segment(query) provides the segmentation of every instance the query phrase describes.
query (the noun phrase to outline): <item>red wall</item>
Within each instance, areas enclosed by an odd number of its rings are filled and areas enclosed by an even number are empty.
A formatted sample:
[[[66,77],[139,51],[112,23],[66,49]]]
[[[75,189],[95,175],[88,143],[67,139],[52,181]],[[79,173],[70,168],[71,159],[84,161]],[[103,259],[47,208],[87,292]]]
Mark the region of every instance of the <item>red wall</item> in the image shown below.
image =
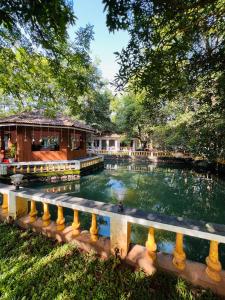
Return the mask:
[[[86,133],[78,130],[75,131],[75,135],[82,134],[81,150],[71,150],[71,137],[74,137],[74,130],[69,130],[69,141],[70,147],[68,147],[68,130],[66,129],[63,130],[57,129],[40,128],[26,127],[26,135],[25,132],[25,127],[17,127],[17,136],[16,133],[16,129],[11,127],[10,131],[11,137],[11,142],[17,144],[17,159],[19,161],[38,161],[61,160],[72,160],[78,158],[87,156],[86,149]],[[59,151],[32,151],[32,141],[33,135],[36,142],[40,140],[41,137],[54,136],[58,136],[60,143]],[[16,135],[17,137],[17,143],[16,142]],[[25,134],[26,136],[26,142],[25,139]],[[62,136],[62,142],[61,139],[61,134]]]

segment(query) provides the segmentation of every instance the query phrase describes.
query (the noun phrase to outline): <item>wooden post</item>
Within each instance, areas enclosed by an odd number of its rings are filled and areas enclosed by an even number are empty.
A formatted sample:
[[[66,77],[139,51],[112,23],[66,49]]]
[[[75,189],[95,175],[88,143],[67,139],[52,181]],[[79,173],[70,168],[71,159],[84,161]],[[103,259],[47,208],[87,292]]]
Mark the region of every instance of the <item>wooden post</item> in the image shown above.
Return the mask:
[[[222,269],[222,268],[221,264],[219,260],[218,247],[218,242],[216,241],[210,241],[210,248],[209,255],[206,259],[207,269],[206,267],[206,272],[209,277],[213,280],[217,282],[221,281],[221,277],[220,272]]]
[[[91,236],[91,240],[95,242],[98,240],[98,233],[97,222],[97,218],[96,214],[92,213],[92,220],[90,230]]]
[[[156,258],[156,254],[157,246],[155,242],[154,232],[154,228],[150,226],[148,234],[148,238],[146,242],[147,253],[150,258],[154,261]]]
[[[43,227],[47,227],[50,223],[50,216],[51,218],[49,211],[49,204],[47,203],[43,203],[43,207],[44,213],[42,217],[42,221],[43,221],[42,225]]]
[[[30,219],[30,223],[32,223],[36,221],[37,217],[36,202],[33,200],[31,200],[31,206],[29,215]]]
[[[182,270],[184,269],[186,265],[185,261],[186,259],[186,255],[183,249],[183,234],[179,233],[177,233],[176,236],[176,244],[175,249],[173,253],[174,254],[173,263],[176,268],[180,270]]]
[[[73,236],[76,236],[80,234],[80,225],[79,218],[79,214],[78,210],[74,210],[74,219],[72,224],[73,230]]]

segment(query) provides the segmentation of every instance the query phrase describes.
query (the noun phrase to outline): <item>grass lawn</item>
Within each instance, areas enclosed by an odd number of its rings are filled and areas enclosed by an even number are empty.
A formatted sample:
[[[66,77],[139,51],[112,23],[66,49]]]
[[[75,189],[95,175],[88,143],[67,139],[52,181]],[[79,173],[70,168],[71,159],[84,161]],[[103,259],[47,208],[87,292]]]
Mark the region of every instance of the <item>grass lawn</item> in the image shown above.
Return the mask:
[[[68,244],[58,244],[40,235],[35,234],[29,231],[23,231],[11,225],[0,224],[0,299],[6,299],[10,300],[19,299],[46,299],[50,300],[57,299],[144,299],[222,299],[208,291],[192,287],[182,279],[166,274],[158,273],[153,276],[146,276],[142,271],[134,272],[122,264],[114,258],[104,261],[100,260],[93,254],[80,253],[74,245]]]

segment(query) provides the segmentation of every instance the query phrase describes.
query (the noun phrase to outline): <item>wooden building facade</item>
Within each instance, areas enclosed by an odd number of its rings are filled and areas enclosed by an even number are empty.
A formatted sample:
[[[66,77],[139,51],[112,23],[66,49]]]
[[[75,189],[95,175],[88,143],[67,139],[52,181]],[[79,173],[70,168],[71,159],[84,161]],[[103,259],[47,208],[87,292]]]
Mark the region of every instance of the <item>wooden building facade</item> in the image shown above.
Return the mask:
[[[70,118],[60,115],[54,118],[45,117],[42,113],[36,112],[23,113],[0,119],[0,144],[1,150],[0,157],[2,162],[12,161],[14,160],[19,162],[38,161],[72,160],[87,157],[86,144],[87,134],[94,133],[94,129],[87,125],[81,122],[75,121]]]

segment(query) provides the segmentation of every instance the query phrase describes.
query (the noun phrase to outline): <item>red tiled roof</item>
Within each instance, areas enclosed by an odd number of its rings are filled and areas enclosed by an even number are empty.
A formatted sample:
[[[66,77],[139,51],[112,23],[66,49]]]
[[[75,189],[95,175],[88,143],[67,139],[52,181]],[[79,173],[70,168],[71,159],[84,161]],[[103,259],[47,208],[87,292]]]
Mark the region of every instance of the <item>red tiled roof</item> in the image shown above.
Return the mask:
[[[92,127],[88,125],[83,122],[74,120],[70,117],[59,114],[55,117],[47,117],[43,114],[42,113],[37,111],[32,111],[34,112],[25,112],[18,114],[2,118],[0,118],[0,125],[3,124],[21,124],[40,125],[69,127],[73,127],[83,129],[89,131],[96,131]]]

